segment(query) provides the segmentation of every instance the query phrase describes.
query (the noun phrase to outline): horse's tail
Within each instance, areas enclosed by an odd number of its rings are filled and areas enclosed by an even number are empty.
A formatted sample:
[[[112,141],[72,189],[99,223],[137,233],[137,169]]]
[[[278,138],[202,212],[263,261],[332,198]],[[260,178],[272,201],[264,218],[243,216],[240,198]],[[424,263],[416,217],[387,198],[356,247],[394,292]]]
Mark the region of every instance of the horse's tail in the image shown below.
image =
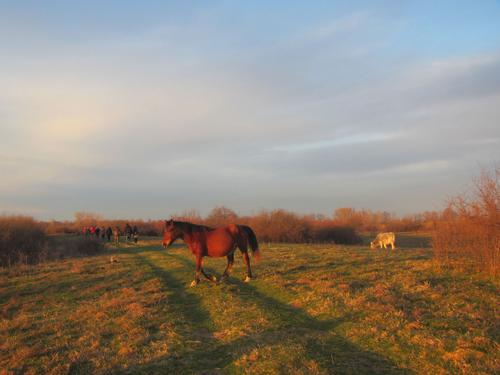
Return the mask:
[[[248,242],[252,251],[253,256],[257,261],[260,260],[261,255],[260,253],[258,244],[256,236],[253,230],[248,226],[243,225],[239,225],[239,226],[246,236],[248,240]]]

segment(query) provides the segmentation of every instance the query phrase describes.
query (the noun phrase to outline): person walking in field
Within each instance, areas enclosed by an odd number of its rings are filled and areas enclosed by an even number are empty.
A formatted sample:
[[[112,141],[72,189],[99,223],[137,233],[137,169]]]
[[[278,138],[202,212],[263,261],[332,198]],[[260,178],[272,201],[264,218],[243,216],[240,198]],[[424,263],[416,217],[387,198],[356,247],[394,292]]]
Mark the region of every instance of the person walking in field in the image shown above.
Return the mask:
[[[107,241],[109,242],[111,241],[111,237],[113,233],[113,231],[111,227],[108,227],[106,231]]]
[[[120,231],[117,225],[113,230],[113,233],[115,245],[118,245],[119,243],[120,233]]]
[[[132,227],[128,224],[130,223],[126,223],[125,230],[126,240],[129,241],[131,240],[132,234]]]
[[[138,239],[138,229],[136,225],[134,225],[132,232],[134,243],[136,243],[137,245]]]

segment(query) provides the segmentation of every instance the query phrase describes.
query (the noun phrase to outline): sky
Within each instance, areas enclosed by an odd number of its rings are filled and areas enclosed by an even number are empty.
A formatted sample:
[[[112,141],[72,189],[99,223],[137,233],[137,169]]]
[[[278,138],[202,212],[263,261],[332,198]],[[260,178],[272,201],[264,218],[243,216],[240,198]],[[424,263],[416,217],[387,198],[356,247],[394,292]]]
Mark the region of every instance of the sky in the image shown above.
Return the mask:
[[[0,1],[0,214],[29,214],[39,219],[71,219],[76,211],[96,212],[108,218],[165,218],[192,208],[205,215],[215,206],[224,205],[243,215],[280,207],[301,213],[331,214],[336,207],[349,207],[382,210],[401,215],[442,208],[449,198],[468,189],[480,169],[498,166],[500,155],[500,1],[180,1]]]

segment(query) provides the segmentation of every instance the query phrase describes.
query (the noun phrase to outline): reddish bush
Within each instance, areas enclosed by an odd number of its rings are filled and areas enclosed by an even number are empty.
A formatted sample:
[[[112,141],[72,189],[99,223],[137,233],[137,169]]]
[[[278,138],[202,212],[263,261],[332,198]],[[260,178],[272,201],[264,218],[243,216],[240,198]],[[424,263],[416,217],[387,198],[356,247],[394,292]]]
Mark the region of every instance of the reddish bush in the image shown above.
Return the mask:
[[[224,226],[234,223],[238,220],[238,215],[232,210],[228,208],[223,206],[219,206],[212,209],[204,221],[205,225],[213,227],[217,227]]]
[[[296,214],[285,210],[279,209],[280,210],[268,211],[263,211],[249,219],[249,225],[254,229],[259,240],[271,242],[287,242],[294,243],[309,242],[311,239],[311,226],[308,220],[300,217]]]
[[[383,232],[387,231],[400,232],[417,231],[434,229],[436,217],[440,215],[435,212],[426,212],[422,214],[409,215],[401,218],[385,211],[357,210],[353,208],[339,208],[334,211],[333,219],[336,225],[347,227],[352,227],[359,231],[372,232]]]
[[[471,265],[478,270],[482,270],[494,276],[498,276],[500,251],[500,192],[499,183],[500,171],[498,167],[493,174],[483,173],[476,183],[472,198],[468,199],[464,194],[451,200],[442,215],[442,219],[437,222],[436,229],[433,236],[433,245],[437,259],[441,262],[450,265]]]
[[[171,217],[175,220],[183,221],[192,223],[197,224],[202,224],[205,222],[204,221],[200,214],[197,210],[193,209],[189,210],[187,210],[179,214],[175,214]],[[162,220],[161,222],[164,227],[164,223]],[[163,231],[163,226],[162,229]]]
[[[24,216],[0,216],[0,266],[9,266],[17,264],[30,264],[42,261],[46,255],[46,236],[41,224],[35,221],[33,218]]]
[[[47,222],[41,222],[42,225],[46,233],[46,234],[50,235],[59,234],[73,234],[78,232],[77,225],[73,222],[64,221],[64,222],[52,220],[53,221]]]

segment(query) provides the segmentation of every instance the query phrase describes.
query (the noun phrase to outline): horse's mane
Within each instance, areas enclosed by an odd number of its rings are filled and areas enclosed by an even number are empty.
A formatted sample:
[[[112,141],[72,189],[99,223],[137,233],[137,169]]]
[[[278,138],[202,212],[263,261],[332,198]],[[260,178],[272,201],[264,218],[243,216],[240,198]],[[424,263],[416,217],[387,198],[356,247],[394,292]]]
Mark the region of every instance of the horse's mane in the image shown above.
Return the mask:
[[[195,232],[210,231],[214,229],[208,226],[196,224],[191,223],[182,221],[173,221],[174,226],[181,229],[185,232]]]

